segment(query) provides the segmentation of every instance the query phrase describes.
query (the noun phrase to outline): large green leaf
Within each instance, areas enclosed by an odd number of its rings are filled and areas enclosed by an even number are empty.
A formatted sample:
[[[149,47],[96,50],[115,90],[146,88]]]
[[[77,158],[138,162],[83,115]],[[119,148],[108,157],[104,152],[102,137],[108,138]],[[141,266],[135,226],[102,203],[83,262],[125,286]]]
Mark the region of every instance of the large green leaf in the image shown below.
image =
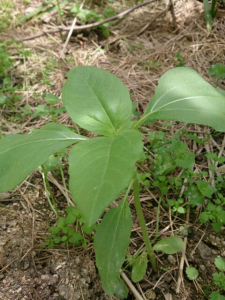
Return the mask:
[[[132,112],[132,105],[129,94],[126,88],[123,84],[121,80],[114,75],[106,71],[93,67],[84,66],[80,67],[77,67],[71,70],[67,74],[68,78],[63,88],[62,95],[62,99],[69,114],[73,121],[82,127],[97,134],[109,136],[114,136],[118,127],[119,127],[131,118]]]
[[[88,139],[74,133],[65,126],[53,123],[49,123],[33,133],[24,135],[20,134],[11,135],[7,136],[0,141],[0,192],[8,191],[16,187],[16,185],[20,183],[36,168],[45,162],[49,157],[51,155],[63,148],[82,140]]]
[[[180,67],[168,71],[160,78],[159,83],[154,96],[148,106],[143,117],[145,119],[151,118],[166,120],[175,120],[190,123],[197,123],[207,125],[212,127],[218,131],[225,131],[225,97],[201,77],[196,71],[186,67]]]
[[[69,165],[70,183],[70,188],[73,198],[86,222],[91,226],[99,218],[109,204],[116,199],[123,190],[129,183],[135,169],[135,163],[140,158],[142,151],[142,138],[140,133],[135,130],[130,130],[128,131],[124,131],[114,138],[106,137],[99,137],[84,142],[74,146],[70,153]]]
[[[112,208],[104,217],[95,235],[94,248],[96,255],[96,263],[102,280],[102,284],[103,288],[107,294],[111,296],[115,294],[118,295],[118,291],[120,291],[120,297],[125,299],[126,295],[126,290],[124,287],[125,285],[119,277],[119,271],[125,259],[126,252],[130,242],[130,237],[132,225],[132,218],[131,214],[130,209],[125,198],[119,204],[118,208]]]

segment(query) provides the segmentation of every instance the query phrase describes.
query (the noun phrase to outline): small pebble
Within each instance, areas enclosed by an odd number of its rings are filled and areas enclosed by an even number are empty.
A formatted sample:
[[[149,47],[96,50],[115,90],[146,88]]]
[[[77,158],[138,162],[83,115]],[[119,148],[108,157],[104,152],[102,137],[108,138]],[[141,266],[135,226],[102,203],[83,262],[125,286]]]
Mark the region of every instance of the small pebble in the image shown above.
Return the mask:
[[[166,294],[165,295],[165,300],[173,300],[172,295],[173,294],[168,293]]]
[[[150,299],[148,300],[152,299],[156,299],[156,293],[152,290],[148,289],[150,290],[147,290],[145,295],[147,299]]]
[[[173,264],[177,263],[176,262],[176,258],[172,255],[168,255],[168,260]]]

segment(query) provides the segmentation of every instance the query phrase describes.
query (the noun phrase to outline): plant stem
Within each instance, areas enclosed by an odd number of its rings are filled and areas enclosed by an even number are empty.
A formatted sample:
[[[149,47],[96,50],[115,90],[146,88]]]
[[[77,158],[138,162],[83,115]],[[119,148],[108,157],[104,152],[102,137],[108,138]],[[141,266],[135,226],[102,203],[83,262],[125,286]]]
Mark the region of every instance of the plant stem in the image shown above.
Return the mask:
[[[68,190],[66,186],[65,179],[63,172],[62,167],[58,168],[60,169],[61,177],[62,177],[63,185],[65,190],[67,203],[68,207],[70,205],[69,201]]]
[[[151,243],[152,244],[155,242],[158,237],[159,222],[160,207],[162,199],[162,197],[160,197],[158,204],[157,212],[156,225],[156,231],[155,236]]]
[[[157,272],[158,268],[157,267],[156,260],[155,258],[153,249],[151,244],[149,238],[145,221],[141,206],[139,194],[139,186],[138,179],[136,173],[134,175],[133,190],[134,196],[135,206],[140,224],[145,244],[152,268],[154,272]]]
[[[63,23],[62,25],[61,11],[59,0],[56,0],[57,4],[58,15],[59,17],[60,24],[62,27]]]
[[[52,210],[55,214],[58,218],[59,216],[56,204],[52,195],[51,192],[49,185],[49,183],[44,172],[41,172],[43,180],[45,191],[46,197],[50,206]],[[52,197],[53,203],[53,205],[51,202],[48,194],[49,192]],[[48,183],[48,187],[47,186]],[[47,188],[49,187],[49,189]]]

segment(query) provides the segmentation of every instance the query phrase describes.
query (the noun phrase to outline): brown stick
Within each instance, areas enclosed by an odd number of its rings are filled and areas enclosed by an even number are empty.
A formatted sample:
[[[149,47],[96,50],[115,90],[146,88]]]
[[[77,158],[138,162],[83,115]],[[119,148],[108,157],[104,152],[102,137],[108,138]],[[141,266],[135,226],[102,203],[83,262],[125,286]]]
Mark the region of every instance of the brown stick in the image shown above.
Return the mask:
[[[119,20],[133,11],[141,7],[149,4],[158,0],[150,0],[143,3],[137,5],[121,13],[106,19],[102,21],[80,26],[75,26],[73,30],[74,31],[80,31],[90,29],[104,24],[115,20]],[[35,35],[27,37],[20,39],[14,39],[17,41],[25,41],[30,40],[43,36],[50,34],[52,34],[64,31],[68,31],[72,28],[70,27],[59,27],[58,29],[47,31],[40,34]]]

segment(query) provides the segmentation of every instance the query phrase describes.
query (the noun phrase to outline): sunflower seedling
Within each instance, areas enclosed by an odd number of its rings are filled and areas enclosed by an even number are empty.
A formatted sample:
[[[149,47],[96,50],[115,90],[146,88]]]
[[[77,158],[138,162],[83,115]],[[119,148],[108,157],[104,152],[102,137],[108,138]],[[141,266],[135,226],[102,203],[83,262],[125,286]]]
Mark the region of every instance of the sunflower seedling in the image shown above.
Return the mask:
[[[125,190],[124,197],[119,202],[118,207],[111,208],[104,216],[95,234],[94,247],[96,255],[96,263],[102,279],[102,285],[107,294],[111,296],[115,294],[119,298],[127,298],[127,288],[120,277],[120,270],[123,264],[129,243],[132,225],[131,211],[127,199],[132,189],[133,191],[135,208],[139,219],[145,244],[145,248],[153,270],[158,271],[154,251],[161,251],[165,253],[175,253],[183,249],[183,242],[181,238],[171,236],[156,242],[156,240],[150,241],[139,197],[139,183],[135,164],[143,155],[142,135],[138,129],[150,119],[175,120],[190,123],[198,123],[208,125],[219,131],[225,131],[225,97],[207,82],[194,70],[184,67],[175,68],[165,73],[160,80],[154,96],[149,103],[143,115],[137,120],[133,120],[132,105],[128,91],[120,79],[106,71],[94,67],[82,66],[70,70],[62,92],[62,100],[67,111],[73,122],[88,131],[94,133],[98,137],[90,138],[77,134],[65,126],[53,123],[49,123],[33,133],[24,135],[19,134],[6,136],[0,142],[0,192],[10,191],[20,183],[36,168],[44,163],[51,155],[64,148],[76,144],[70,149],[69,158],[69,185],[72,196],[81,216],[90,228],[102,215],[107,207]]]

